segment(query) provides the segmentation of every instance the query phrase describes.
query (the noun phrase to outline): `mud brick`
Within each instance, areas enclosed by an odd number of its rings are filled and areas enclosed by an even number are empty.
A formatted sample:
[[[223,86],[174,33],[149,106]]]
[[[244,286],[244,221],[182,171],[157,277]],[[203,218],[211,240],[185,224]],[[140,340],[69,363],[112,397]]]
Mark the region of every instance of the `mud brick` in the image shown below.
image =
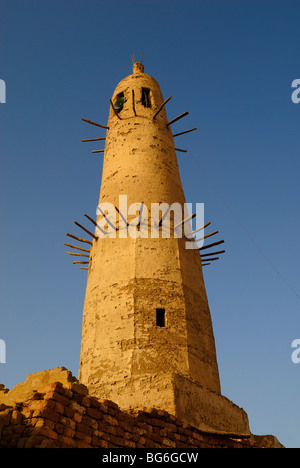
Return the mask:
[[[70,427],[65,427],[63,435],[67,437],[73,438],[75,434],[75,429]]]
[[[82,414],[83,413],[86,411],[86,408],[82,406],[75,401],[71,401],[70,406],[73,409],[78,412]]]
[[[124,447],[135,448],[136,448],[136,443],[131,440],[125,438],[124,441]]]
[[[63,386],[63,384],[59,382],[58,382],[51,384],[51,389],[52,389],[69,399],[71,399],[73,395],[73,392],[69,389]]]
[[[42,418],[38,418],[35,422],[33,419],[32,424],[35,428],[42,427],[48,427],[52,429],[54,429],[55,425],[55,422],[47,419]]]
[[[92,437],[82,432],[78,431],[76,431],[74,437],[75,440],[80,440],[86,443],[86,444],[90,444]]]
[[[71,390],[75,393],[80,393],[84,395],[88,395],[88,391],[87,387],[86,387],[82,384],[75,382],[71,384]]]
[[[88,408],[87,409],[87,415],[97,420],[100,420],[102,418],[102,414],[99,410],[92,407]]]
[[[8,425],[10,423],[11,419],[12,410],[8,409],[3,411],[0,414],[0,418],[1,424],[6,425]]]
[[[115,426],[104,426],[106,427],[101,427],[102,430],[108,434],[113,435],[117,435],[117,427]]]
[[[85,424],[86,424],[95,430],[98,429],[98,424],[97,420],[96,420],[92,418],[86,417],[88,416],[83,415],[82,419],[82,423]]]
[[[20,438],[20,434],[22,434],[24,432],[25,428],[26,427],[22,424],[17,424],[19,425],[14,425],[14,432],[18,434]]]
[[[74,414],[73,418],[76,423],[77,425],[77,423],[81,423],[82,419],[82,415],[83,417],[82,413],[76,412],[74,412]]]
[[[118,424],[118,420],[114,417],[113,417],[110,415],[105,415],[104,419],[109,425],[113,426],[117,426]]]
[[[59,443],[61,447],[66,448],[76,448],[77,446],[77,441],[70,437],[64,435],[60,435],[58,439],[58,443]]]
[[[77,424],[76,425],[76,434],[77,432],[78,431],[84,434],[91,436],[93,432],[92,428],[84,424],[80,423],[79,423]]]
[[[60,448],[60,446],[58,442],[53,440],[54,439],[44,439],[38,447],[41,448]]]
[[[90,397],[90,401],[92,409],[93,408],[100,408],[101,404],[101,402],[95,397]]]
[[[69,404],[69,399],[64,396],[56,391],[54,390],[52,390],[45,395],[45,399],[50,399],[54,400],[58,402],[62,405],[64,406],[68,406]]]
[[[75,412],[73,408],[67,407],[64,408],[64,412],[63,414],[69,418],[72,418],[74,416],[74,412]]]
[[[76,425],[76,422],[72,419],[63,417],[61,418],[60,419],[60,423],[64,425],[64,427],[69,427],[67,428],[75,429]]]
[[[17,448],[24,448],[25,444],[26,443],[28,439],[23,437],[19,439],[17,443]]]
[[[111,443],[117,446],[118,446],[122,447],[123,445],[123,438],[118,437],[114,435],[111,435],[110,440]]]
[[[32,436],[27,439],[24,445],[24,448],[33,448],[39,446],[42,442],[44,438],[43,436]]]
[[[59,434],[64,434],[65,428],[65,426],[63,424],[59,423],[58,422],[55,426],[55,431]]]
[[[48,427],[44,426],[45,427],[38,427],[33,428],[32,433],[33,436],[43,436],[43,438],[47,437],[48,438],[56,440],[58,438],[58,434],[52,429]]]
[[[58,422],[59,418],[59,414],[55,411],[47,407],[41,410],[38,410],[33,413],[33,417],[42,417],[50,420],[56,422]]]
[[[16,410],[14,410],[11,415],[11,423],[14,424],[20,424],[23,418],[22,413]]]

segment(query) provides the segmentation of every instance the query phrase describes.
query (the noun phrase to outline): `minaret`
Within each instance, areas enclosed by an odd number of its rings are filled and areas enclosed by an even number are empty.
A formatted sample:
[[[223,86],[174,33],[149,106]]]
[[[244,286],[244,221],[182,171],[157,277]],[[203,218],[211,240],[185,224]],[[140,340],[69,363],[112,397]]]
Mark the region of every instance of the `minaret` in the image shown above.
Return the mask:
[[[199,249],[187,248],[188,240],[185,235],[179,236],[175,234],[176,223],[174,218],[166,216],[166,224],[162,223],[163,210],[160,214],[160,223],[154,222],[153,204],[180,205],[184,218],[186,214],[184,207],[186,202],[180,178],[171,124],[166,115],[165,104],[160,88],[155,79],[145,73],[142,63],[133,63],[133,73],[118,84],[112,97],[106,132],[101,188],[95,229],[90,244],[88,274],[83,316],[79,380],[88,387],[91,394],[114,401],[123,409],[161,408],[199,428],[242,434],[249,434],[247,414],[221,394],[213,329],[203,276]],[[171,235],[165,235],[166,225]]]

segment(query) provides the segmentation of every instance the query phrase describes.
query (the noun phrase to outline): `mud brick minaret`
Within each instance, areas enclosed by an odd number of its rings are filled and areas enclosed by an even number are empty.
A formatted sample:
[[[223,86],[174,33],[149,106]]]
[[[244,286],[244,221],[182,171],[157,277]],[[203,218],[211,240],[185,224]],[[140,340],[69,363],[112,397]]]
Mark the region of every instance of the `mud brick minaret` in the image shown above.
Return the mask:
[[[163,97],[157,81],[145,72],[142,63],[133,63],[133,73],[118,84],[110,101],[110,111],[106,131],[104,157],[99,204],[109,203],[116,207],[116,220],[109,219],[109,214],[98,210],[95,229],[89,242],[88,257],[88,275],[83,317],[79,380],[88,387],[91,394],[114,401],[123,409],[150,407],[161,408],[199,428],[238,434],[249,434],[248,418],[245,412],[221,394],[213,329],[203,276],[200,249],[187,249],[187,238],[174,236],[174,220],[170,217],[171,236],[163,237],[161,226],[157,226],[157,235],[150,235],[151,212],[148,216],[149,237],[125,235],[130,220],[155,203],[179,204],[183,207],[186,202],[180,178],[173,136],[171,129],[173,121],[168,121]],[[137,212],[126,215],[119,201],[127,196],[127,207],[136,202]],[[102,235],[112,229],[116,230],[114,236]]]

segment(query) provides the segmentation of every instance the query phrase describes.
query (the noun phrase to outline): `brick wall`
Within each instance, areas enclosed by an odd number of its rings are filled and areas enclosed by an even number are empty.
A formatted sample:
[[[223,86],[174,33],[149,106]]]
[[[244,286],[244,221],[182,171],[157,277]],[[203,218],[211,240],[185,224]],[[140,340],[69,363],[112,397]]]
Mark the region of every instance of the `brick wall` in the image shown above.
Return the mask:
[[[60,383],[51,383],[43,394],[36,391],[26,401],[15,403],[12,407],[0,403],[0,448],[144,448],[199,448],[230,447],[235,448],[256,446],[255,441],[249,439],[237,440],[228,436],[208,434],[187,425],[173,416],[163,411],[152,409],[134,412],[122,412],[117,405],[107,400],[102,400],[89,396],[85,386],[75,383],[66,388]]]

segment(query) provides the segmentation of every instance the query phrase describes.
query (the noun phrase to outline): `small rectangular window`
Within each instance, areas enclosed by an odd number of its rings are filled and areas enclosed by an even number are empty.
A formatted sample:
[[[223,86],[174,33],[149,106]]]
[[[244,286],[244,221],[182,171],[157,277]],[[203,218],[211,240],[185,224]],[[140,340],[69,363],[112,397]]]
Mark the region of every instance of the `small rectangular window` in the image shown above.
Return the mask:
[[[156,311],[156,326],[159,327],[165,327],[165,309],[159,308],[157,308]]]
[[[151,106],[150,93],[150,89],[146,88],[142,88],[142,103],[144,107],[146,107],[150,108]]]

